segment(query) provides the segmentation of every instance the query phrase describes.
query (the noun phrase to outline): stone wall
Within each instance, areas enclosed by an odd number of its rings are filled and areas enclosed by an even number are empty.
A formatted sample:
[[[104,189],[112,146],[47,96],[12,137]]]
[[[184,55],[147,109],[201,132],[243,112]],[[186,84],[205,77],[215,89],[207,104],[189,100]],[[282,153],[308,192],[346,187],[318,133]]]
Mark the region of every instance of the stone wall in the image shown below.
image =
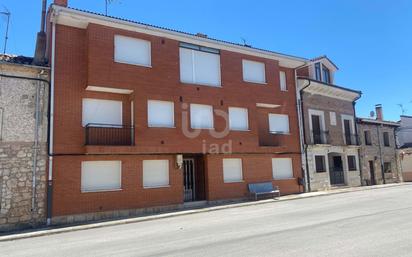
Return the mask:
[[[0,124],[1,129],[0,134],[0,232],[16,229],[37,226],[46,223],[46,173],[47,151],[47,119],[48,97],[48,87],[47,83],[17,78],[8,78],[0,76]],[[1,74],[47,79],[47,70],[40,75],[42,68],[8,63],[0,63]],[[34,169],[36,115],[36,97],[37,93],[39,97],[38,114],[38,130],[37,165]],[[36,182],[35,189],[33,191],[33,178],[34,170],[36,174],[35,178]]]

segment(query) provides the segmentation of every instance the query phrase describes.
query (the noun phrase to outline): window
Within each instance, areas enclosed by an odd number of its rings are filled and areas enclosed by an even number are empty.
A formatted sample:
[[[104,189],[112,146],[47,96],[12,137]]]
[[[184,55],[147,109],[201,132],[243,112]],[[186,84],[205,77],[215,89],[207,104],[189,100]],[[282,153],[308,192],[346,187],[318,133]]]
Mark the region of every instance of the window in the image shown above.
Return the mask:
[[[322,172],[326,172],[325,160],[325,156],[315,156],[315,166],[316,172],[320,173]]]
[[[165,101],[149,100],[148,103],[148,123],[149,127],[174,127],[174,103],[172,102]]]
[[[269,130],[271,133],[282,134],[288,134],[289,132],[289,120],[288,115],[278,114],[269,114]]]
[[[336,114],[335,112],[331,112],[329,113],[330,115],[330,123],[332,126],[336,126],[337,125]]]
[[[321,65],[320,63],[316,63],[315,66],[315,76],[316,80],[321,81]]]
[[[230,158],[232,159],[223,159],[223,168],[224,182],[227,183],[236,182],[240,182],[243,180],[242,171],[242,160],[240,159]]]
[[[365,145],[372,145],[371,138],[371,132],[367,130],[365,132],[364,130],[364,135]]]
[[[384,162],[384,173],[391,173],[392,172],[391,167],[391,162]]]
[[[145,188],[160,187],[164,187],[169,186],[169,161],[167,160],[144,160],[143,163],[143,187]]]
[[[121,161],[84,161],[81,165],[81,192],[104,191],[117,190],[121,189]]]
[[[356,156],[350,155],[348,157],[347,155],[348,161],[348,167],[349,171],[356,171],[357,169]]]
[[[322,66],[322,81],[329,84],[330,82],[330,72],[328,68],[326,68],[323,64]]]
[[[293,178],[293,174],[292,159],[290,158],[273,158],[272,161],[272,174],[274,179],[276,180],[289,179]]]
[[[128,37],[116,35],[114,45],[115,50],[115,54],[114,58],[115,62],[146,66],[151,66],[151,43],[148,41],[135,38]]]
[[[212,129],[214,128],[213,107],[209,105],[194,104],[190,104],[190,110],[191,128],[198,129]]]
[[[247,82],[257,83],[261,83],[262,84],[266,83],[265,70],[265,65],[264,63],[246,60],[242,60],[243,70],[243,80]]]
[[[220,54],[219,50],[210,48],[193,45],[185,43],[180,43],[180,76],[181,82],[186,83],[199,84],[219,87],[221,84],[220,59]]]
[[[103,125],[122,125],[122,102],[120,101],[105,100],[97,99],[92,99],[87,98],[83,99],[82,114],[82,125],[85,126],[88,124]]]
[[[244,131],[249,129],[248,124],[248,110],[245,108],[243,108],[229,107],[229,126],[230,130],[242,130]]]
[[[389,136],[389,132],[383,132],[383,136],[384,146],[389,147],[390,145]]]
[[[287,84],[286,73],[284,71],[280,71],[280,87],[281,91],[287,91]]]

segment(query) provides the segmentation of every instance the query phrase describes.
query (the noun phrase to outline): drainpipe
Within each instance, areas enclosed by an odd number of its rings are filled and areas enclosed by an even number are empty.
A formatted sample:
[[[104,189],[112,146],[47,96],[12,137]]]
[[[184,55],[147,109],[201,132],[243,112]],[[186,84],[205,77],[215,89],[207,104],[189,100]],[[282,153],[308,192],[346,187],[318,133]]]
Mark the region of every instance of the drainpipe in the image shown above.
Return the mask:
[[[357,97],[353,102],[354,118],[355,134],[357,145],[360,146],[360,141],[358,128],[359,130],[356,116],[356,101],[361,97]],[[362,170],[363,162],[361,166],[361,160],[362,162],[363,158],[361,158],[361,151],[359,146],[358,151],[358,164],[360,175],[360,179],[361,187],[363,184],[363,175]]]
[[[380,128],[379,130],[380,126],[378,124],[377,127],[377,131],[378,141],[379,149],[380,161],[381,171],[383,182],[383,184],[386,184],[386,181],[384,172],[384,168],[382,156],[382,150],[380,134]]]

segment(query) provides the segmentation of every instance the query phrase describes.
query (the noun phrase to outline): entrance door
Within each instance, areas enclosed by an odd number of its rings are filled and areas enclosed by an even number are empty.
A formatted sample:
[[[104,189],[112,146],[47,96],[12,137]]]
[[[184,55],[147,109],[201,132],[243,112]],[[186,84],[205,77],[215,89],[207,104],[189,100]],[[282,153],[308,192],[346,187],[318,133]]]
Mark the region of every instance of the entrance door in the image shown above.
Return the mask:
[[[331,185],[340,185],[344,184],[344,177],[343,168],[343,164],[341,156],[333,156],[333,166],[331,170],[330,168],[330,179]]]
[[[183,170],[184,196],[184,201],[193,201],[196,199],[195,176],[195,160],[191,158],[189,159],[184,159],[183,162]]]
[[[370,180],[371,185],[376,185],[375,173],[374,166],[374,161],[369,161],[370,178]]]
[[[313,143],[316,144],[321,144],[322,142],[321,127],[320,120],[320,116],[318,115],[313,115],[311,116],[312,122],[312,129]]]

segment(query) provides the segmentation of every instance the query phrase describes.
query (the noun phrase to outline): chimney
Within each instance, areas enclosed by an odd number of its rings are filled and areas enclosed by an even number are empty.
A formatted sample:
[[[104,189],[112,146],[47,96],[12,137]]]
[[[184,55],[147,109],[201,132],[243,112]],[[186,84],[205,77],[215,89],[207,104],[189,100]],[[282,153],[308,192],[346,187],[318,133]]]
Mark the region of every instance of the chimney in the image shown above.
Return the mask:
[[[57,5],[67,7],[68,5],[68,0],[54,0],[54,4]]]
[[[376,115],[376,120],[382,121],[383,119],[383,113],[382,106],[381,104],[377,104],[375,105]]]
[[[40,30],[37,34],[36,47],[33,62],[34,65],[41,65],[39,66],[46,64],[46,39],[45,26],[46,12],[47,0],[43,0],[42,2],[42,6],[41,21]]]
[[[207,38],[209,37],[205,34],[201,33],[196,33],[197,38],[198,37]]]

